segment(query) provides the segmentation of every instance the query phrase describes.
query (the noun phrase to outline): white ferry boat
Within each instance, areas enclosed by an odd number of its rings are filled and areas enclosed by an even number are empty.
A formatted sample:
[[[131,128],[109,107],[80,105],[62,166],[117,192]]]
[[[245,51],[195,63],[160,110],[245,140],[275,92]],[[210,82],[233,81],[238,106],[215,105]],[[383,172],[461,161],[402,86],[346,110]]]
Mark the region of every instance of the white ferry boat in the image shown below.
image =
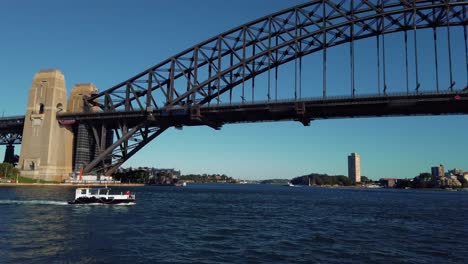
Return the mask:
[[[68,204],[130,204],[134,204],[135,200],[135,194],[132,194],[129,190],[124,193],[116,194],[110,194],[110,188],[77,188],[75,194],[75,198],[73,201],[69,201]]]

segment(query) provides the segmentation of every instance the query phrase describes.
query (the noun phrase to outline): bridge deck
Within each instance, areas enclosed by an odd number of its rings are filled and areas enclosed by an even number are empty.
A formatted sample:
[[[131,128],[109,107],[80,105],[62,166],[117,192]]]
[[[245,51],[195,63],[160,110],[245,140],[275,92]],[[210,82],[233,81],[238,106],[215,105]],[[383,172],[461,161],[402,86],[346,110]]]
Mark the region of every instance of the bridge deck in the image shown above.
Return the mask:
[[[311,120],[321,119],[342,118],[429,115],[456,114],[468,114],[468,92],[452,92],[448,93],[410,95],[374,96],[347,98],[314,99],[294,101],[265,102],[250,104],[244,104],[222,105],[174,109],[169,111],[163,110],[156,110],[152,112],[132,111],[127,112],[71,113],[60,114],[59,119],[68,120],[95,122],[103,122],[111,126],[119,124],[124,120],[130,125],[140,123],[147,120],[156,126],[182,126],[207,125],[218,127],[224,124],[235,123],[296,120],[307,124]]]
[[[92,121],[102,122],[112,125],[124,120],[130,123],[140,123],[143,119],[150,120],[156,126],[206,125],[212,123],[216,125],[235,123],[292,120],[302,121],[320,119],[368,117],[426,115],[459,114],[468,114],[468,92],[454,93],[386,96],[376,96],[349,98],[313,99],[297,101],[265,102],[250,104],[220,105],[187,109],[183,108],[168,111],[162,110],[156,110],[152,112],[131,111],[127,112],[73,113],[67,113],[58,115],[61,120]]]
[[[298,121],[308,126],[312,120],[342,118],[401,116],[463,114],[468,114],[468,92],[464,91],[443,93],[403,95],[381,96],[366,96],[351,98],[340,97],[323,99],[310,99],[298,101],[257,102],[259,103],[206,106],[174,109],[167,111],[162,109],[151,112],[134,111],[122,112],[74,113],[66,113],[58,115],[59,120],[78,122],[102,123],[111,128],[117,128],[124,123],[128,126],[134,126],[145,122],[151,126],[158,127],[173,127],[206,125],[218,129],[224,124],[258,122],[279,121]],[[24,116],[0,117],[0,145],[7,143],[6,138],[16,134],[15,144],[19,144],[24,124]]]
[[[13,133],[22,132],[24,124],[24,121],[25,117],[23,116],[13,116],[9,117],[1,117],[0,120],[0,133]]]
[[[210,121],[219,124],[271,121],[295,120],[299,121],[306,120],[341,118],[375,117],[388,116],[434,115],[451,114],[468,114],[468,92],[450,92],[442,93],[412,95],[370,96],[350,98],[340,97],[324,99],[310,99],[295,101],[264,102],[208,106],[188,109],[182,108],[168,111],[162,110],[156,110],[151,113],[139,111],[120,112],[78,113],[66,113],[58,115],[59,120],[87,121],[104,122],[108,124],[120,123],[124,120],[130,123],[138,123],[148,119],[156,125],[178,126],[183,125],[205,125],[200,120]],[[0,133],[13,133],[22,131],[24,123],[24,116],[0,117]]]

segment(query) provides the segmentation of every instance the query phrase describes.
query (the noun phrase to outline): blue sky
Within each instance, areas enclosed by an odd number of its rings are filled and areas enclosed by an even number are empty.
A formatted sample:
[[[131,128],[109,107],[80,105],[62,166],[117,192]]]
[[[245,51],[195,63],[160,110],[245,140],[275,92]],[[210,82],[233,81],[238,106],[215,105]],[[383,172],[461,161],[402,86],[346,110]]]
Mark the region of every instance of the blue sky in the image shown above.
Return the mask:
[[[185,49],[227,30],[260,17],[306,1],[258,0],[221,1],[217,0],[192,1],[188,0],[126,1],[40,1],[0,1],[0,113],[6,116],[24,115],[27,97],[34,74],[42,69],[57,68],[64,73],[68,90],[78,83],[92,82],[102,91]],[[467,116],[372,118],[313,121],[310,127],[303,127],[301,123],[287,122],[225,125],[219,132],[206,127],[194,127],[168,131],[147,146],[123,166],[149,166],[179,168],[184,173],[222,173],[241,179],[290,178],[313,172],[347,175],[347,155],[352,152],[360,153],[362,161],[362,174],[375,179],[382,177],[413,177],[440,163],[451,169],[455,167],[468,170]],[[387,36],[388,86],[396,91],[405,90],[401,46],[389,44],[402,36]],[[363,87],[375,87],[375,75],[368,72],[375,71],[374,54],[367,54],[365,50],[375,44],[369,41],[357,42],[357,68],[365,69],[356,73],[356,82]],[[330,53],[329,76],[339,76],[329,80],[329,88],[339,92],[349,90],[349,73],[344,75],[339,63],[349,63],[347,46]],[[424,87],[434,87],[433,58],[424,54],[433,50],[432,44],[419,41],[420,52],[421,82]],[[459,87],[467,82],[462,45],[458,45],[462,36],[460,29],[453,29],[452,36],[454,47],[454,73]],[[321,68],[313,69],[313,61],[321,58],[314,55],[304,61],[310,72],[304,82],[304,87],[322,83]],[[441,87],[447,87],[447,64],[441,54]],[[279,87],[290,86],[291,79],[283,78]],[[421,30],[419,37],[431,36],[431,32]],[[439,48],[443,49],[445,42],[441,41]],[[1,154],[3,159],[4,147],[0,147]],[[412,87],[415,80],[411,77]]]

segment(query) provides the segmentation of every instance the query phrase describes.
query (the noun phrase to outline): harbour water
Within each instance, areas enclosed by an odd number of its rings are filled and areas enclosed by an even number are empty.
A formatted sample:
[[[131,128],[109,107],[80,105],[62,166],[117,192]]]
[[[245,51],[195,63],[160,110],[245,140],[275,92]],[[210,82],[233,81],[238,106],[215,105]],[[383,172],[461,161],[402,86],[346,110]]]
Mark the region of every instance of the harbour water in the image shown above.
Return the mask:
[[[190,185],[186,187],[146,187],[130,188],[136,195],[137,202],[134,206],[82,205],[68,205],[65,201],[73,199],[74,189],[62,187],[0,187],[0,263],[468,263],[468,192],[405,190],[322,188],[301,188],[267,185]],[[124,191],[129,188],[113,188],[113,191]]]

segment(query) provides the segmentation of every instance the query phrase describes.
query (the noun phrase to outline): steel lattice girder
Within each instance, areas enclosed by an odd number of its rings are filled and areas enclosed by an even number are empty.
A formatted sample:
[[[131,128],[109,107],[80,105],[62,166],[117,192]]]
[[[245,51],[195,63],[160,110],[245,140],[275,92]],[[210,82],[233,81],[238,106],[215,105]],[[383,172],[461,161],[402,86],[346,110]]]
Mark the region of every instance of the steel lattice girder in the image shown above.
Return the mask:
[[[87,102],[92,105],[98,105],[104,112],[125,111],[150,111],[163,108],[167,110],[183,107],[187,109],[195,105],[204,105],[215,99],[220,103],[220,95],[234,88],[247,80],[253,79],[258,75],[300,57],[341,44],[364,38],[401,31],[444,26],[468,25],[467,10],[468,1],[432,0],[405,1],[395,0],[339,0],[322,0],[309,2],[262,18],[221,34],[195,46],[107,90],[88,98]]]
[[[21,144],[22,140],[22,135],[24,123],[24,116],[15,116],[11,117],[8,117],[0,118],[0,145],[4,145]]]
[[[133,127],[127,127],[127,125],[124,121],[116,126],[115,125],[109,128],[117,140],[109,146],[106,146],[106,129],[104,123],[87,123],[92,128],[97,147],[98,156],[84,168],[84,172],[87,173],[93,171],[99,174],[112,175],[118,168],[122,164],[131,157],[148,143],[165,131],[168,127],[159,127],[151,126],[146,122],[143,121]]]
[[[13,133],[1,133],[0,131],[0,145],[12,145],[21,144],[22,140],[22,136],[21,134]]]

